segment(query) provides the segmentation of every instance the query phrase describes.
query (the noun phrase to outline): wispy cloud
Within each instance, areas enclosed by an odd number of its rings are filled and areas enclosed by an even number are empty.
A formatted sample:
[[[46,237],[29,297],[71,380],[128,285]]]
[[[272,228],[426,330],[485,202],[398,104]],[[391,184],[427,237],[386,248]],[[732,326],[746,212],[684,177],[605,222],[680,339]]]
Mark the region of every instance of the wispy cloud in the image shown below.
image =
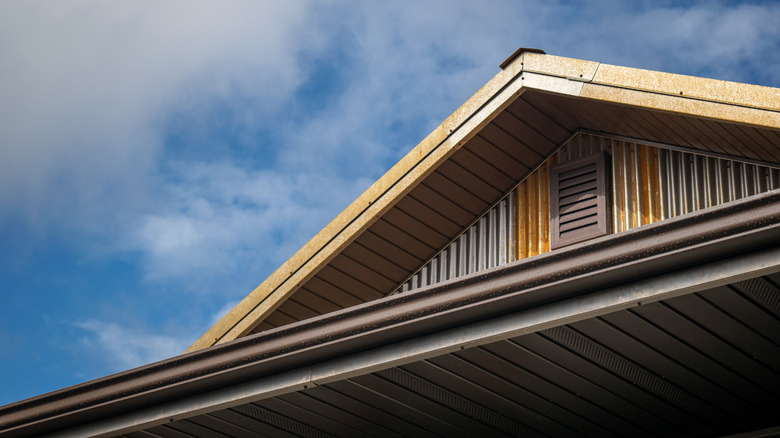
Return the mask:
[[[129,236],[129,245],[142,252],[148,281],[175,281],[179,284],[194,286],[210,291],[204,280],[242,275],[241,269],[253,264],[269,269],[275,268],[268,261],[278,262],[289,256],[314,233],[324,217],[335,214],[334,204],[343,205],[366,184],[366,180],[349,181],[327,178],[320,175],[246,170],[227,163],[192,163],[172,167],[175,178],[164,186],[167,207],[145,217],[135,234]]]
[[[74,226],[102,228],[113,210],[121,215],[145,206],[155,198],[150,183],[165,147],[161,134],[166,114],[179,108],[203,106],[215,99],[228,99],[239,95],[253,98],[255,114],[273,110],[301,80],[294,54],[285,43],[300,26],[306,11],[304,1],[286,4],[242,1],[221,5],[202,2],[139,2],[111,4],[99,1],[85,0],[63,3],[7,2],[0,17],[0,51],[3,55],[0,103],[0,214],[24,214],[27,221],[47,222],[53,214]]]
[[[75,326],[89,332],[81,340],[81,347],[91,352],[108,364],[115,372],[136,367],[181,354],[188,345],[186,341],[178,338],[129,329],[114,322],[106,322],[93,319],[77,322]]]

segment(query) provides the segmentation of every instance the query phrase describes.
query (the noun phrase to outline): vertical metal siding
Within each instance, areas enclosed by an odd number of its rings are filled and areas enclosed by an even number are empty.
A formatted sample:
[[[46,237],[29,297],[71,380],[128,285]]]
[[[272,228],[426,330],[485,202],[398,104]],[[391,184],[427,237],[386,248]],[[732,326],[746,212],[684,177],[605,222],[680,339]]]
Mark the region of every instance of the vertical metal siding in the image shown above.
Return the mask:
[[[611,144],[612,166],[613,232],[620,232],[656,222],[662,218],[661,197],[658,159],[658,149],[644,145],[614,140],[609,140]]]
[[[771,190],[780,188],[780,169],[694,154],[589,134],[579,134],[574,137],[538,168],[527,177],[506,197],[437,255],[400,287],[399,291],[403,292],[550,251],[550,222],[549,167],[554,164],[572,161],[599,151],[607,151],[611,158],[612,210],[612,233],[621,232],[694,211]]]
[[[709,157],[671,150],[657,149],[659,157],[659,172],[662,189],[662,219],[665,219],[764,192],[780,188],[780,169],[778,169],[719,158]]]
[[[513,196],[507,196],[431,260],[400,287],[399,291],[404,292],[454,278],[481,270],[503,265],[514,260],[515,249],[514,224],[515,201]]]
[[[516,200],[515,216],[514,221],[516,225],[515,234],[517,242],[515,258],[520,259],[550,251],[550,238],[549,225],[550,219],[549,196],[549,168],[551,164],[549,160],[527,178],[515,189],[514,194]]]

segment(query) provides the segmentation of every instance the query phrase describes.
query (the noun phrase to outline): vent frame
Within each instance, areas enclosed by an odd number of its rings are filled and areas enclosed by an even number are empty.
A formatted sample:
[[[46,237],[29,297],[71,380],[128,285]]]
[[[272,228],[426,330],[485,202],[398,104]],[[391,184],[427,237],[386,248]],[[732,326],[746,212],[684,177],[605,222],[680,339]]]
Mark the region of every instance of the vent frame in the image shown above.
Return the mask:
[[[610,177],[610,166],[607,165],[608,155],[606,151],[600,151],[572,161],[557,164],[550,167],[550,246],[552,250],[606,235],[611,233],[611,216],[608,211],[611,204],[609,187]]]

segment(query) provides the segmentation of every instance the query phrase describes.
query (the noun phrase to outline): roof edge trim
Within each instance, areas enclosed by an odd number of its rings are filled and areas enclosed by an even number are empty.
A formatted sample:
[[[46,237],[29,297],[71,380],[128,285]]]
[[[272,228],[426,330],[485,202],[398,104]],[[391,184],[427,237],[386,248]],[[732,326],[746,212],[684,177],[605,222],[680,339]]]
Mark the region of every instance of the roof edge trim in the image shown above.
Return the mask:
[[[522,56],[495,76],[359,197],[212,327],[186,351],[189,352],[236,339],[246,334],[258,323],[258,319],[274,309],[301,284],[313,276],[326,263],[334,257],[382,214],[454,152],[481,126],[486,123],[522,92],[520,82],[515,80],[522,74]]]
[[[674,272],[647,280],[630,283],[588,294],[586,299],[575,297],[518,311],[491,319],[471,323],[465,326],[445,330],[312,364],[202,394],[81,426],[64,432],[64,436],[108,436],[163,424],[173,420],[187,418],[242,404],[303,390],[356,376],[362,375],[464,349],[560,326],[622,310],[741,281],[776,271],[780,266],[780,248],[772,248]]]
[[[528,48],[522,47],[518,49],[504,61],[499,65],[502,70],[508,66],[519,56],[525,52],[535,53],[546,54],[546,52],[540,49],[534,48]]]

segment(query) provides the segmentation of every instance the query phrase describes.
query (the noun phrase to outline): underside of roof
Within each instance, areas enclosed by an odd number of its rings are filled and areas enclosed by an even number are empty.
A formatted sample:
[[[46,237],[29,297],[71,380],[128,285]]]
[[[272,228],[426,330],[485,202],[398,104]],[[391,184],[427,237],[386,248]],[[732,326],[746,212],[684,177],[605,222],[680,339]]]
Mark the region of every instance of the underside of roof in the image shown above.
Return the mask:
[[[780,165],[780,90],[770,88],[606,65],[525,51],[505,65],[504,69],[347,209],[213,327],[187,351],[192,351],[390,295],[514,188],[577,133],[587,132],[752,163]]]
[[[123,435],[127,437],[166,437],[178,432],[193,436],[442,437],[462,436],[519,437],[527,436],[584,437],[719,436],[756,431],[777,433],[780,379],[780,312],[775,297],[780,291],[780,274],[772,274],[593,318],[340,380]]]

